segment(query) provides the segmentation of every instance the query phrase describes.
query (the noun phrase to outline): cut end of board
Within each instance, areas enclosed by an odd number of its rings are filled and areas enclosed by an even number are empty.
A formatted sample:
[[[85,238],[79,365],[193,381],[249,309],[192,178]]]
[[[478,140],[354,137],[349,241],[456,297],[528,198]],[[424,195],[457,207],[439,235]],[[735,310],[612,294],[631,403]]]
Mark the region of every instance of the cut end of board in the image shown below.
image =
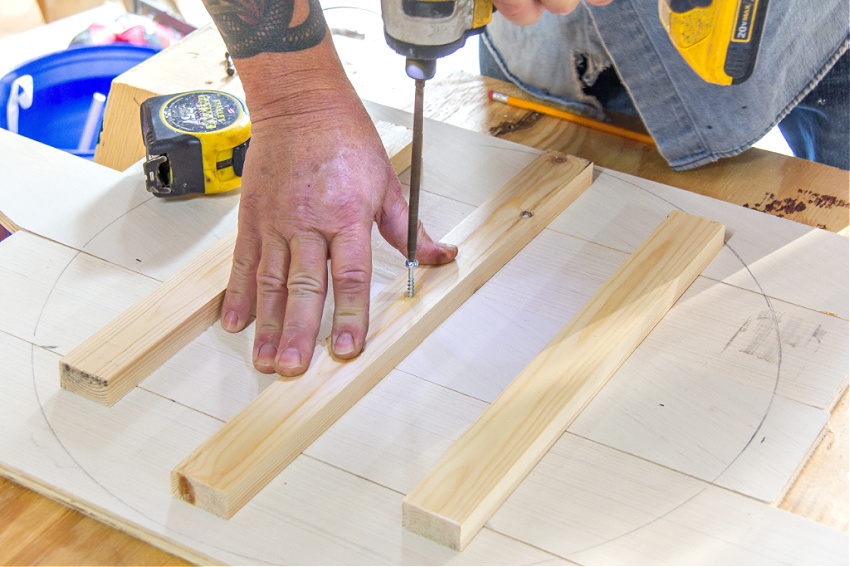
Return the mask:
[[[181,472],[179,468],[171,471],[171,491],[172,497],[202,509],[214,515],[224,519],[229,519],[238,509],[231,509],[228,504],[226,495],[221,493],[202,483],[193,482],[191,478]]]
[[[84,371],[74,366],[63,357],[59,362],[60,384],[61,388],[74,393],[101,404],[109,406],[113,405],[123,394],[119,395],[110,395],[115,392],[109,388],[108,380],[102,377]]]
[[[411,531],[453,549],[462,550],[606,383],[723,247],[724,226],[720,223],[674,210],[645,240],[537,356],[454,444],[403,501],[403,524]]]
[[[456,522],[447,518],[441,517],[418,506],[410,503],[405,499],[402,504],[402,526],[411,532],[457,551],[462,551],[470,537],[463,539],[460,525]]]

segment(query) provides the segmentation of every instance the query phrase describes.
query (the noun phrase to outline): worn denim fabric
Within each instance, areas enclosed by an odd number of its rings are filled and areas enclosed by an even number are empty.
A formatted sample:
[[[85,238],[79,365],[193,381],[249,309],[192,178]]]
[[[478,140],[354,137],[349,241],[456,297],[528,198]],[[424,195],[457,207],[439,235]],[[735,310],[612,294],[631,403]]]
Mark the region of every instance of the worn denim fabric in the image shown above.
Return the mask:
[[[783,119],[779,123],[779,128],[795,156],[848,170],[850,170],[850,51],[847,51],[811,92]]]
[[[481,39],[488,52],[484,56],[507,78],[537,96],[558,102],[598,119],[604,119],[602,104],[588,93],[602,72],[613,64],[622,79],[637,110],[665,157],[674,169],[687,169],[740,153],[751,146],[802,102],[845,52],[850,40],[850,0],[771,0],[756,68],[749,80],[740,85],[722,86],[706,83],[695,74],[675,50],[658,18],[658,0],[615,0],[607,6],[593,7],[583,4],[569,16],[544,15],[536,25],[524,27],[513,26],[497,15]],[[849,142],[838,132],[809,137],[833,145]],[[847,113],[840,109],[841,96],[832,96],[829,111],[840,118]],[[837,72],[835,89],[846,88],[847,76]],[[832,127],[833,119],[817,121],[812,131]],[[630,107],[617,97],[618,111]],[[845,110],[848,96],[843,96]]]

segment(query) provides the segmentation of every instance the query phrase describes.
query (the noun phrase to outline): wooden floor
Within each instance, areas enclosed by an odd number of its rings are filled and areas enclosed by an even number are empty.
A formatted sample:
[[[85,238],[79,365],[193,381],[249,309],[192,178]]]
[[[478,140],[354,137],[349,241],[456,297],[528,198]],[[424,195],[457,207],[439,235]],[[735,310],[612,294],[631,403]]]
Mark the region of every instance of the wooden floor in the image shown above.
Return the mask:
[[[85,515],[44,497],[8,480],[0,478],[0,564],[11,565],[191,565],[189,563]],[[48,546],[44,545],[45,540],[53,543]]]

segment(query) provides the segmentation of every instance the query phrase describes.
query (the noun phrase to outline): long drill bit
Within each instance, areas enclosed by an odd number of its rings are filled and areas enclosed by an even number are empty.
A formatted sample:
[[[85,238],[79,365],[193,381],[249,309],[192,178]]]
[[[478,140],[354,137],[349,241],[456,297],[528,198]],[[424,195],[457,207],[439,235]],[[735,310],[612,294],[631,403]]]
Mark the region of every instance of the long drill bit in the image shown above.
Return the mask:
[[[416,257],[418,226],[418,219],[419,197],[421,182],[422,167],[423,123],[424,93],[425,79],[415,79],[415,93],[413,123],[412,152],[409,203],[407,258],[405,264],[408,269],[408,297],[414,297],[414,269],[418,264]]]

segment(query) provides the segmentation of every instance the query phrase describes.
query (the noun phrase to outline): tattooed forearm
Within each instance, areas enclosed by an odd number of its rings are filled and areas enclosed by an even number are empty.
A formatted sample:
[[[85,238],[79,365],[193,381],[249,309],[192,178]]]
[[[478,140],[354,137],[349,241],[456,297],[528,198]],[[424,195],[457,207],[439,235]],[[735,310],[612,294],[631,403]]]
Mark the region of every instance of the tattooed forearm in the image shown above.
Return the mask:
[[[213,18],[225,41],[232,56],[236,58],[245,58],[265,52],[291,52],[304,50],[318,45],[326,35],[327,26],[318,0],[204,0],[207,9]],[[292,20],[298,3],[303,3],[300,7],[308,10],[306,19],[292,26]]]

